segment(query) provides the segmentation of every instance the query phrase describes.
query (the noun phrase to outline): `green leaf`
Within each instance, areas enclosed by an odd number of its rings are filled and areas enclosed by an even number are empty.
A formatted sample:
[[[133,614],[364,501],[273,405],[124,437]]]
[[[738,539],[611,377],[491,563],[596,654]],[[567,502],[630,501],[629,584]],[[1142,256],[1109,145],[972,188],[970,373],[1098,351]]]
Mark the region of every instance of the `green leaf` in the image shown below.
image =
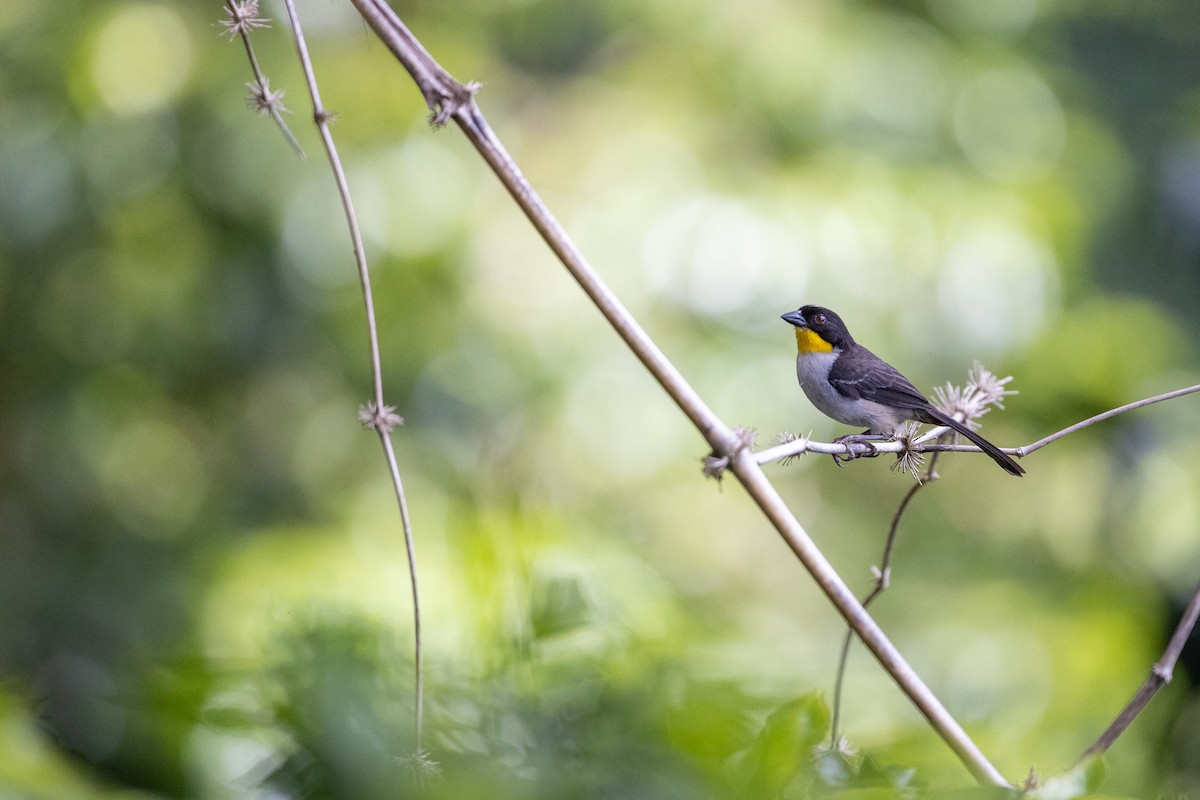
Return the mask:
[[[754,743],[743,754],[736,768],[748,797],[777,797],[789,785],[803,766],[810,761],[813,749],[827,734],[829,723],[829,712],[822,698],[816,692],[782,705],[770,714]]]
[[[1047,780],[1038,787],[1028,792],[1025,796],[1039,800],[1071,800],[1089,795],[1097,790],[1105,778],[1106,770],[1101,757],[1094,757],[1085,760],[1068,771]]]

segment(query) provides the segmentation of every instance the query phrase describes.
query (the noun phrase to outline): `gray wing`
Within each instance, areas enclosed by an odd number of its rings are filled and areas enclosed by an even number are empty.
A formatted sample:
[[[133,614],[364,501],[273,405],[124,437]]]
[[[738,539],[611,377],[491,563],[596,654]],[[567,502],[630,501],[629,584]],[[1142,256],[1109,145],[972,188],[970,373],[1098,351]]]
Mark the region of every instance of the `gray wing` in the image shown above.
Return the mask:
[[[860,346],[854,352],[845,354],[835,362],[828,376],[829,381],[840,394],[852,399],[862,399],[901,409],[924,410],[930,406],[929,401],[895,368]]]

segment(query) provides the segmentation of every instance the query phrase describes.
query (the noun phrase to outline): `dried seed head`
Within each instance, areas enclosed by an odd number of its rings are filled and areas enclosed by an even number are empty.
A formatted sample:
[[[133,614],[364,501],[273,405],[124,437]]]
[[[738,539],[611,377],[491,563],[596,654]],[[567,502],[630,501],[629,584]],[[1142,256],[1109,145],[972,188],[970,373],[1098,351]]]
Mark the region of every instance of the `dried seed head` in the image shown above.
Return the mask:
[[[230,38],[247,35],[254,29],[270,27],[270,19],[258,17],[259,9],[259,0],[245,0],[241,2],[227,2],[225,6],[226,19],[220,20],[219,24],[225,29],[219,34]]]
[[[894,439],[901,444],[903,449],[899,453],[896,461],[890,468],[894,471],[903,471],[909,473],[914,479],[921,481],[921,471],[924,465],[924,454],[914,448],[920,425],[914,422],[905,422],[894,434]]]
[[[969,372],[965,389],[948,383],[943,387],[934,387],[934,404],[944,412],[961,420],[972,429],[976,427],[974,421],[988,412],[991,406],[1004,409],[1003,398],[1018,392],[1005,388],[1013,377],[998,378],[977,361]]]
[[[264,77],[261,83],[257,81],[245,83],[249,92],[246,101],[248,107],[263,116],[276,116],[282,113],[290,113],[281,100],[286,92],[282,89],[273,91],[269,89],[269,79]]]
[[[404,424],[403,418],[397,414],[395,406],[385,405],[380,409],[374,401],[359,408],[357,416],[359,420],[366,428],[379,431],[385,434]]]

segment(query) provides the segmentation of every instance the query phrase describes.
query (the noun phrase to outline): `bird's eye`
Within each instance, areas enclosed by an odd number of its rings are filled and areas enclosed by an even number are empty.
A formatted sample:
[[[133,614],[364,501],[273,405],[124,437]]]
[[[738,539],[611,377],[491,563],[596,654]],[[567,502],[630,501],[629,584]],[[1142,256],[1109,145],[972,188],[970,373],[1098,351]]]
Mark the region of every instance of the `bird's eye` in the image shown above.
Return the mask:
[[[822,325],[826,324],[827,320],[826,314],[819,313],[813,318],[813,322],[818,325]]]

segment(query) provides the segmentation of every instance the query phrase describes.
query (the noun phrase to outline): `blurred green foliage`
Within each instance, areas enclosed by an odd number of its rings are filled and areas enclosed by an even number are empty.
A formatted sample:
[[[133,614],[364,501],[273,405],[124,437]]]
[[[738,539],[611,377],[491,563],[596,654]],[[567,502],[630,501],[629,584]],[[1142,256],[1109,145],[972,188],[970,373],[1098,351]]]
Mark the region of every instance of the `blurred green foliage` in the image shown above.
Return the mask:
[[[403,541],[379,449],[354,418],[370,391],[365,324],[341,212],[317,143],[285,24],[255,34],[260,61],[291,107],[305,162],[242,103],[249,72],[240,44],[218,38],[221,3],[5,0],[0,9],[0,783],[7,798],[289,797],[610,798],[985,796],[870,659],[854,653],[843,714],[847,747],[820,751],[841,628],[825,601],[736,486],[719,491],[698,473],[705,447],[563,273],[460,136],[428,131],[418,92],[345,3],[300,3],[310,45],[361,216],[374,274],[387,392],[409,423],[395,437],[414,516],[426,614],[428,777],[414,761],[411,624]],[[1196,382],[1200,247],[1200,21],[1190,0],[1145,4],[951,0],[718,4],[492,0],[396,6],[423,43],[460,79],[483,81],[482,109],[587,254],[722,418],[761,431],[844,433],[809,407],[794,386],[790,334],[777,315],[807,301],[838,308],[859,337],[925,387],[963,379],[973,358],[1016,380],[1010,408],[985,418],[989,438],[1022,444],[1120,403]],[[889,592],[875,608],[887,632],[1011,780],[1065,771],[1146,676],[1200,572],[1196,400],[1182,399],[1092,427],[1027,458],[1028,478],[1009,481],[983,458],[951,457],[906,517]],[[862,590],[906,481],[875,460],[837,470],[825,459],[769,471],[833,563]],[[1200,793],[1200,658],[1190,649],[1174,681],[1110,753],[1101,790],[1114,796]],[[1097,790],[1094,769],[1057,778],[1054,797]]]

